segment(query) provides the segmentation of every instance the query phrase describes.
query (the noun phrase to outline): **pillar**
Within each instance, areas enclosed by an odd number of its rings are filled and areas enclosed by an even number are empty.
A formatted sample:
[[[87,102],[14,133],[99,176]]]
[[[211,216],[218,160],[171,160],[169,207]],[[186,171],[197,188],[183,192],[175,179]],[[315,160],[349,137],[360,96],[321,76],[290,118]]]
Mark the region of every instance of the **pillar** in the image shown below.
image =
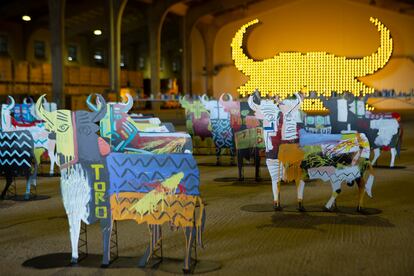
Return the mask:
[[[109,72],[110,88],[111,92],[116,93],[118,100],[120,96],[120,81],[121,69],[120,65],[121,59],[121,28],[122,18],[123,12],[127,3],[127,0],[108,0],[108,24],[109,40],[108,38],[109,46]]]
[[[49,21],[51,37],[51,55],[52,77],[52,100],[56,103],[58,108],[65,108],[64,81],[64,51],[65,47],[64,36],[65,38],[64,26],[65,0],[48,0],[49,12]]]

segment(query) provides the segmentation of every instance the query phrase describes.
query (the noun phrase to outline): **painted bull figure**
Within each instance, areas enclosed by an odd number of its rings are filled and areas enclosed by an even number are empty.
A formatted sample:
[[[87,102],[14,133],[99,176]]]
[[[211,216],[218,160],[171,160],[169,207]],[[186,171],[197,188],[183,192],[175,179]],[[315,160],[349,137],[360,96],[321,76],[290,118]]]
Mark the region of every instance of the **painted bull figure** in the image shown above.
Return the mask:
[[[216,151],[217,165],[221,164],[220,163],[220,156],[223,149],[230,149],[231,163],[234,163],[234,153],[235,149],[233,133],[230,122],[230,113],[225,110],[218,100],[209,100],[206,94],[199,97],[200,101],[208,111],[210,115],[210,120],[213,140],[215,144]]]
[[[259,89],[264,97],[268,92],[272,96],[278,95],[282,100],[291,95],[297,91],[302,91],[305,87],[309,91],[315,91],[326,96],[330,96],[332,91],[336,91],[340,93],[347,91],[360,94],[361,90],[364,94],[374,93],[374,88],[368,87],[357,78],[373,73],[384,66],[391,57],[393,46],[393,41],[390,35],[390,31],[377,18],[370,18],[370,21],[376,26],[380,36],[380,46],[377,51],[369,56],[360,59],[340,57],[324,52],[311,52],[307,53],[293,52],[282,52],[269,59],[261,60],[255,60],[245,54],[243,43],[245,40],[244,36],[250,26],[256,25],[259,21],[256,19],[245,24],[238,30],[233,38],[231,45],[232,51],[232,57],[238,70],[250,78],[248,82],[239,88],[238,92],[243,96],[253,92],[255,89]]]
[[[2,104],[1,115],[1,127],[4,132],[20,130],[28,130],[33,137],[35,145],[35,154],[38,166],[40,164],[42,155],[46,150],[50,160],[50,174],[53,175],[54,171],[54,166],[56,161],[55,154],[55,144],[56,142],[53,136],[45,129],[45,125],[43,121],[38,120],[28,123],[18,123],[12,114],[11,114],[15,107],[15,101],[13,97],[9,96],[9,104]]]
[[[341,97],[322,98],[323,103],[330,110],[330,120],[332,131],[332,133],[340,133],[340,131],[350,129],[366,134],[371,146],[374,151],[374,156],[372,162],[373,166],[381,154],[381,150],[389,150],[391,153],[390,167],[394,167],[395,162],[395,158],[400,149],[402,141],[402,126],[400,120],[400,115],[397,113],[372,113],[366,110],[366,105],[367,97],[355,97],[351,94],[348,93]]]
[[[101,136],[108,139],[113,150],[118,152],[122,152],[126,150],[137,152],[172,153],[192,152],[191,137],[186,133],[182,133],[178,132],[170,133],[168,127],[158,124],[154,124],[146,122],[135,121],[126,113],[133,107],[133,102],[132,97],[128,94],[126,103],[107,103],[107,112],[100,122],[100,130]],[[87,104],[90,109],[97,110],[101,103],[97,102],[97,105],[92,104],[89,96],[87,100]]]
[[[63,201],[69,222],[72,250],[72,263],[76,263],[78,259],[78,243],[81,220],[88,224],[100,221],[103,238],[103,256],[102,265],[107,266],[110,261],[110,237],[114,220],[134,220],[138,223],[144,223],[148,224],[151,236],[150,244],[145,254],[140,261],[140,265],[144,266],[153,256],[155,250],[160,246],[162,238],[161,231],[161,225],[168,222],[172,225],[183,228],[186,240],[186,252],[184,264],[184,271],[190,270],[191,252],[196,237],[201,244],[201,234],[204,224],[205,214],[199,192],[199,173],[196,162],[191,154],[141,154],[111,153],[111,149],[107,142],[96,133],[100,128],[96,125],[107,113],[107,106],[102,96],[98,95],[100,105],[96,106],[92,112],[82,111],[59,110],[52,112],[45,111],[42,104],[44,96],[39,98],[36,105],[37,114],[45,121],[47,129],[56,133],[58,162],[61,172],[61,189]],[[200,206],[200,213],[196,217],[196,205]]]
[[[228,100],[224,100],[224,94],[220,97],[219,102],[223,109],[230,114],[230,121],[231,129],[233,132],[237,157],[237,161],[239,177],[239,180],[244,180],[244,175],[243,171],[244,165],[244,160],[253,160],[255,165],[255,177],[258,181],[260,177],[260,158],[263,152],[264,148],[263,132],[262,121],[257,119],[253,111],[249,107],[248,102],[241,102],[233,99],[231,95],[227,94]]]
[[[26,130],[21,131],[12,131],[6,132],[0,131],[0,175],[5,176],[6,180],[6,185],[1,194],[1,199],[4,199],[9,188],[13,181],[13,178],[17,176],[24,176],[27,178],[26,187],[24,198],[26,200],[30,199],[30,195],[31,185],[36,186],[37,168],[37,162],[35,161],[34,150],[34,141],[30,132]]]
[[[366,173],[370,167],[369,159],[369,143],[364,134],[334,135],[308,134],[300,129],[299,118],[299,111],[303,97],[298,94],[292,99],[286,99],[280,103],[271,99],[260,99],[261,94],[257,93],[249,97],[248,102],[259,118],[263,118],[264,128],[264,137],[266,148],[266,163],[271,176],[275,210],[280,210],[280,180],[295,181],[297,188],[298,209],[304,212],[303,199],[303,193],[305,184],[302,178],[305,173],[310,179],[318,179],[331,182],[332,190],[332,195],[324,208],[331,210],[341,189],[341,183],[346,182],[352,184],[355,180],[358,185],[360,198],[357,210],[361,210],[365,191],[370,195],[374,177],[370,174],[366,182]]]

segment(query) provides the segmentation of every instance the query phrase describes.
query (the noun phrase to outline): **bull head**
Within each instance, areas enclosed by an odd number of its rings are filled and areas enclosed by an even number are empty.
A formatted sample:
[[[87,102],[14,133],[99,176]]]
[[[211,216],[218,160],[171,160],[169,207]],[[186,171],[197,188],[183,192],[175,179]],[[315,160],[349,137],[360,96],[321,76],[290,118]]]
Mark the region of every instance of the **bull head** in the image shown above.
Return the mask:
[[[370,20],[377,28],[380,34],[380,38],[381,44],[377,51],[371,55],[358,59],[353,59],[344,57],[340,57],[324,52],[311,52],[307,53],[293,52],[283,52],[276,55],[272,58],[259,61],[254,60],[246,55],[244,50],[243,43],[244,35],[249,27],[259,22],[258,19],[253,20],[242,26],[236,33],[231,43],[232,55],[236,68],[251,79],[245,84],[237,89],[242,96],[253,93],[254,89],[260,89],[262,96],[269,94],[272,96],[278,95],[282,100],[296,92],[305,90],[310,91],[315,91],[326,96],[330,96],[332,91],[336,91],[340,93],[347,91],[357,94],[361,93],[366,94],[373,93],[375,89],[367,86],[356,78],[365,76],[373,73],[384,66],[391,57],[393,46],[393,41],[390,35],[390,31],[377,19],[371,17]]]

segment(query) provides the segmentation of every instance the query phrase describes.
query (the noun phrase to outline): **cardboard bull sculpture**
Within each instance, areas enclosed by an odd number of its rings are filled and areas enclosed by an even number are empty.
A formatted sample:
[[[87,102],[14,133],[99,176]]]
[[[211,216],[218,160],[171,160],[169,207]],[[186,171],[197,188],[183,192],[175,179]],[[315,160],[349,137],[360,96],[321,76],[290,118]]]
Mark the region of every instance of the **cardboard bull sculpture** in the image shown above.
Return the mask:
[[[203,229],[205,217],[204,206],[199,193],[199,173],[196,162],[191,154],[181,153],[156,154],[152,153],[143,154],[118,152],[113,153],[109,144],[95,133],[100,129],[96,123],[100,122],[107,112],[107,106],[102,96],[98,95],[100,105],[95,107],[92,112],[83,111],[57,110],[53,112],[49,112],[44,109],[42,103],[44,96],[39,98],[36,105],[37,114],[45,121],[47,129],[56,133],[58,162],[61,172],[61,189],[64,206],[68,217],[72,250],[72,263],[76,263],[78,259],[78,243],[81,221],[89,224],[99,221],[103,237],[103,254],[102,265],[107,266],[110,261],[110,238],[114,220],[134,220],[138,223],[144,223],[148,224],[151,237],[149,247],[140,261],[141,267],[147,264],[161,244],[161,225],[167,223],[183,229],[186,241],[184,270],[189,271],[191,263],[191,251],[196,238],[201,245],[201,234]],[[200,207],[200,213],[196,216],[196,205]]]
[[[326,210],[331,210],[341,189],[341,185],[345,182],[352,186],[356,180],[359,190],[359,200],[357,210],[362,211],[364,192],[371,196],[373,177],[370,170],[369,153],[369,143],[365,135],[360,133],[352,133],[340,135],[318,134],[309,134],[300,127],[300,120],[299,111],[302,101],[302,96],[297,94],[292,99],[288,98],[281,102],[277,99],[261,99],[260,94],[256,93],[248,98],[249,106],[256,112],[256,116],[263,119],[264,127],[264,139],[266,147],[266,163],[271,176],[275,210],[281,210],[280,197],[280,180],[295,181],[297,188],[298,209],[304,212],[303,197],[305,184],[303,176],[313,179],[319,179],[331,182],[332,194],[325,206]]]
[[[229,94],[222,94],[220,97],[219,102],[223,109],[230,114],[230,121],[231,129],[234,135],[235,147],[237,155],[237,161],[239,177],[239,181],[244,179],[244,160],[253,160],[255,165],[255,177],[258,181],[260,177],[260,158],[264,150],[263,129],[262,124],[262,120],[258,120],[255,116],[254,112],[250,109],[248,103],[237,100],[233,100],[233,97]],[[227,96],[227,100],[223,99],[225,95]]]
[[[46,130],[44,121],[38,120],[27,122],[18,122],[14,117],[12,113],[15,109],[15,101],[13,97],[9,96],[9,104],[2,104],[1,115],[1,125],[2,131],[6,132],[20,130],[26,130],[30,132],[33,137],[35,149],[34,150],[37,163],[37,167],[40,163],[42,154],[46,151],[49,157],[50,161],[50,170],[49,172],[52,176],[54,173],[54,167],[56,159],[55,156],[55,144],[56,142],[52,134],[50,136],[50,132]],[[34,111],[30,111],[32,106],[29,104],[24,104],[24,110],[29,111],[32,117],[36,114]],[[25,112],[25,116],[28,117],[29,115]]]
[[[205,154],[212,154],[212,151],[216,152],[216,151],[212,137],[213,137],[211,124],[210,119],[210,115],[208,111],[201,102],[200,99],[189,100],[186,96],[182,96],[179,101],[182,107],[185,111],[187,132],[191,135],[193,142],[194,152]]]
[[[374,151],[374,156],[372,162],[373,166],[377,162],[382,150],[389,151],[391,154],[390,167],[394,167],[396,157],[401,147],[403,130],[400,120],[400,115],[397,113],[372,113],[366,110],[367,97],[354,97],[354,95],[348,93],[343,96],[339,97],[322,98],[323,103],[329,110],[329,118],[330,126],[325,126],[332,129],[332,133],[340,133],[340,131],[349,129],[359,131],[357,132],[365,133],[370,143],[371,147]]]
[[[35,161],[34,150],[34,141],[30,132],[26,130],[21,131],[12,131],[6,132],[0,131],[0,175],[5,176],[6,180],[6,184],[1,194],[0,199],[4,199],[10,186],[13,182],[13,178],[17,176],[24,176],[27,178],[26,187],[24,198],[26,200],[30,199],[31,184],[32,185],[36,186],[37,168],[37,162]]]
[[[205,109],[209,112],[210,116],[211,129],[213,140],[215,144],[216,150],[217,165],[221,164],[220,163],[220,156],[223,149],[230,149],[231,163],[234,163],[234,155],[235,147],[234,142],[233,133],[230,122],[230,113],[225,110],[218,100],[210,99],[205,94],[200,97],[200,102],[204,105]]]

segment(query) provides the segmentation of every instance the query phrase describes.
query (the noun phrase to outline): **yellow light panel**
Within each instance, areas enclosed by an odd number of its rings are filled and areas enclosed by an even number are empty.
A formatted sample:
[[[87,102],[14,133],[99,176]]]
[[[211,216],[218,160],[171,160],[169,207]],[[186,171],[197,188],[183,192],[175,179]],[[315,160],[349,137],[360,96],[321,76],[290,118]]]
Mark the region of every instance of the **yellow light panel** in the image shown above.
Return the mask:
[[[324,106],[322,101],[319,99],[304,99],[302,103],[301,110],[306,111],[304,112],[313,111],[317,112],[320,111],[324,111],[322,112],[328,111]]]
[[[241,27],[236,33],[231,43],[232,55],[236,68],[251,79],[242,86],[238,88],[238,92],[243,96],[254,93],[257,88],[260,91],[262,96],[278,96],[282,100],[296,92],[303,91],[314,91],[319,95],[323,95],[329,97],[334,90],[339,93],[350,92],[358,96],[373,93],[375,89],[367,86],[356,78],[365,76],[373,73],[386,65],[391,56],[393,48],[393,41],[391,37],[390,32],[378,19],[370,17],[370,20],[377,28],[380,35],[380,46],[376,52],[369,56],[358,59],[354,59],[336,56],[325,52],[310,52],[306,53],[294,52],[282,52],[271,58],[260,61],[256,61],[246,55],[243,46],[243,41],[247,28],[259,22],[258,19],[253,20]]]

